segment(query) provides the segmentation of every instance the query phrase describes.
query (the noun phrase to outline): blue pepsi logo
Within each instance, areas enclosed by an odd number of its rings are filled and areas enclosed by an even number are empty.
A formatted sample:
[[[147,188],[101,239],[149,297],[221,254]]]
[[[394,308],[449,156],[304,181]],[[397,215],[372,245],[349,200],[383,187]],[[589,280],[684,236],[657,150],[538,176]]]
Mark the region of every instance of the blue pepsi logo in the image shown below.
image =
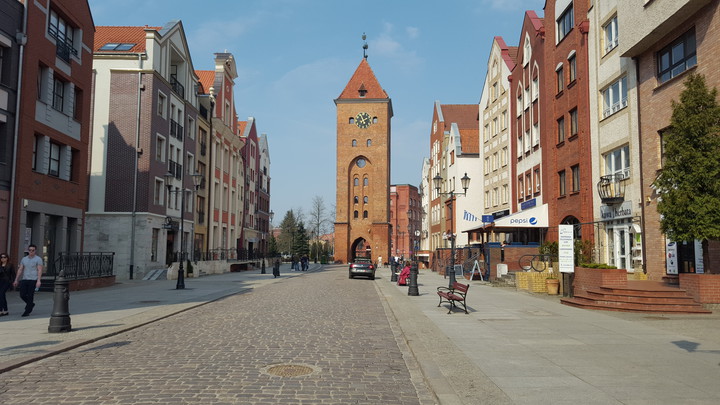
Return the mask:
[[[537,219],[535,217],[531,217],[529,220],[530,224],[532,225],[536,225],[537,223]]]

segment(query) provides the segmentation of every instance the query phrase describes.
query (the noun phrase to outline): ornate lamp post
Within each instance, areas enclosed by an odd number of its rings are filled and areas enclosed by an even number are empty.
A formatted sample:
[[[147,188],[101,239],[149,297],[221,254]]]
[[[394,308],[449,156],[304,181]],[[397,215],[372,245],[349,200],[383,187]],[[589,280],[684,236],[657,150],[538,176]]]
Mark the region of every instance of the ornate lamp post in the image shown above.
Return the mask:
[[[466,195],[470,180],[466,173],[461,179],[461,184],[463,189],[463,193],[457,193],[453,190],[444,193],[440,191],[443,179],[439,174],[433,178],[434,186],[437,192],[438,196],[445,195],[449,195],[449,215],[452,229],[448,237],[451,242],[451,264],[448,269],[449,281],[449,288],[451,288],[456,281],[455,276],[455,241],[453,207],[456,195]]]
[[[266,233],[263,233],[263,240],[261,270],[261,274],[266,274],[266,268],[265,259],[267,255],[267,240],[265,237]],[[271,224],[274,216],[274,212],[271,210],[269,213],[269,222],[270,222],[268,227],[270,232],[272,232],[272,228]]]
[[[176,286],[176,289],[185,289],[184,278],[184,225],[185,203],[185,195],[187,190],[184,188],[183,179],[184,176],[181,175],[181,188],[173,191],[171,185],[169,184],[171,179],[176,176],[172,173],[169,172],[165,174],[166,185],[168,190],[168,199],[171,193],[181,193],[180,233],[180,254],[178,274]],[[202,174],[196,173],[191,175],[194,188],[193,192],[197,191],[202,179]]]

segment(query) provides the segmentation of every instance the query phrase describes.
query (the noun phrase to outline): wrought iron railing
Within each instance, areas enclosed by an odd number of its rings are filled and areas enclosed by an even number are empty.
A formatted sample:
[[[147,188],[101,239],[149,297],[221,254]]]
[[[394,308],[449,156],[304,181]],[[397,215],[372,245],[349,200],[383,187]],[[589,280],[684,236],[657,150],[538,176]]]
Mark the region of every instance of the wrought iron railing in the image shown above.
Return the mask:
[[[209,251],[203,251],[197,250],[193,252],[193,259],[196,261],[230,260],[237,261],[257,260],[263,257],[261,249],[254,249],[250,250],[246,249],[236,249],[232,248],[230,249],[213,249]]]
[[[601,176],[597,186],[598,193],[603,204],[614,204],[623,202],[625,193],[626,184],[629,174],[623,171],[624,172],[619,172],[609,175]]]
[[[172,76],[171,76],[170,80],[170,84],[173,91],[175,92],[183,98],[185,93],[184,86],[178,81],[176,77]]]
[[[52,266],[48,266],[48,270],[44,276],[55,278],[62,274],[65,279],[72,280],[95,278],[112,276],[114,273],[114,252],[81,252],[73,253],[61,252],[52,264]]]
[[[170,135],[181,141],[183,140],[184,132],[184,131],[183,127],[179,123],[172,119],[170,121]]]

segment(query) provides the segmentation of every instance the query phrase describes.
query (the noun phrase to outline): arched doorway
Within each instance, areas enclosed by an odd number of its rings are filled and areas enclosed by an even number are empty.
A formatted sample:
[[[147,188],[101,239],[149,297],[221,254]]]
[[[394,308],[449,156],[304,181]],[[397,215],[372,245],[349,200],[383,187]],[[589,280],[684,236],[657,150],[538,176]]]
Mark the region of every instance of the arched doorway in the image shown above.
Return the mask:
[[[580,226],[577,226],[581,223],[580,222],[576,217],[572,216],[566,216],[561,222],[561,224],[574,225],[573,228],[573,235],[574,239],[582,239],[582,231]]]
[[[371,245],[363,238],[358,238],[352,243],[350,253],[350,262],[354,261],[356,257],[363,257],[372,258]]]

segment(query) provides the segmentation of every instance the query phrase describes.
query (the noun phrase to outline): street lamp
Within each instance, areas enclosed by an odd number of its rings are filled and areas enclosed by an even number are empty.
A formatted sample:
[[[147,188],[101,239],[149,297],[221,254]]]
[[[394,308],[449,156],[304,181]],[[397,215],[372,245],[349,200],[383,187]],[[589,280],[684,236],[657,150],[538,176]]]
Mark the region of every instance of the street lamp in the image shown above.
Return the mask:
[[[461,179],[461,184],[464,191],[463,193],[455,193],[454,190],[444,193],[440,192],[443,179],[439,174],[433,178],[433,182],[438,195],[438,196],[445,195],[449,195],[449,216],[452,229],[448,237],[451,242],[451,265],[448,271],[449,277],[449,288],[452,288],[454,283],[456,282],[455,275],[455,237],[454,228],[453,205],[457,194],[458,195],[466,196],[470,180],[466,173]]]
[[[266,233],[263,233],[263,240],[262,255],[261,270],[261,274],[266,274],[266,268],[265,259],[267,255],[267,238],[265,237]],[[271,226],[274,215],[274,211],[273,213],[272,209],[269,213],[269,222],[268,227],[267,227],[270,232],[272,237],[272,226]]]
[[[176,176],[174,173],[169,172],[164,175],[168,192],[168,200],[171,193],[181,193],[180,233],[180,256],[178,274],[176,286],[176,289],[185,289],[184,278],[184,225],[185,203],[185,192],[187,191],[184,187],[182,174],[181,176],[181,188],[173,191],[169,181]],[[202,174],[197,173],[191,174],[191,176],[194,187],[194,192],[198,189],[202,179]]]

